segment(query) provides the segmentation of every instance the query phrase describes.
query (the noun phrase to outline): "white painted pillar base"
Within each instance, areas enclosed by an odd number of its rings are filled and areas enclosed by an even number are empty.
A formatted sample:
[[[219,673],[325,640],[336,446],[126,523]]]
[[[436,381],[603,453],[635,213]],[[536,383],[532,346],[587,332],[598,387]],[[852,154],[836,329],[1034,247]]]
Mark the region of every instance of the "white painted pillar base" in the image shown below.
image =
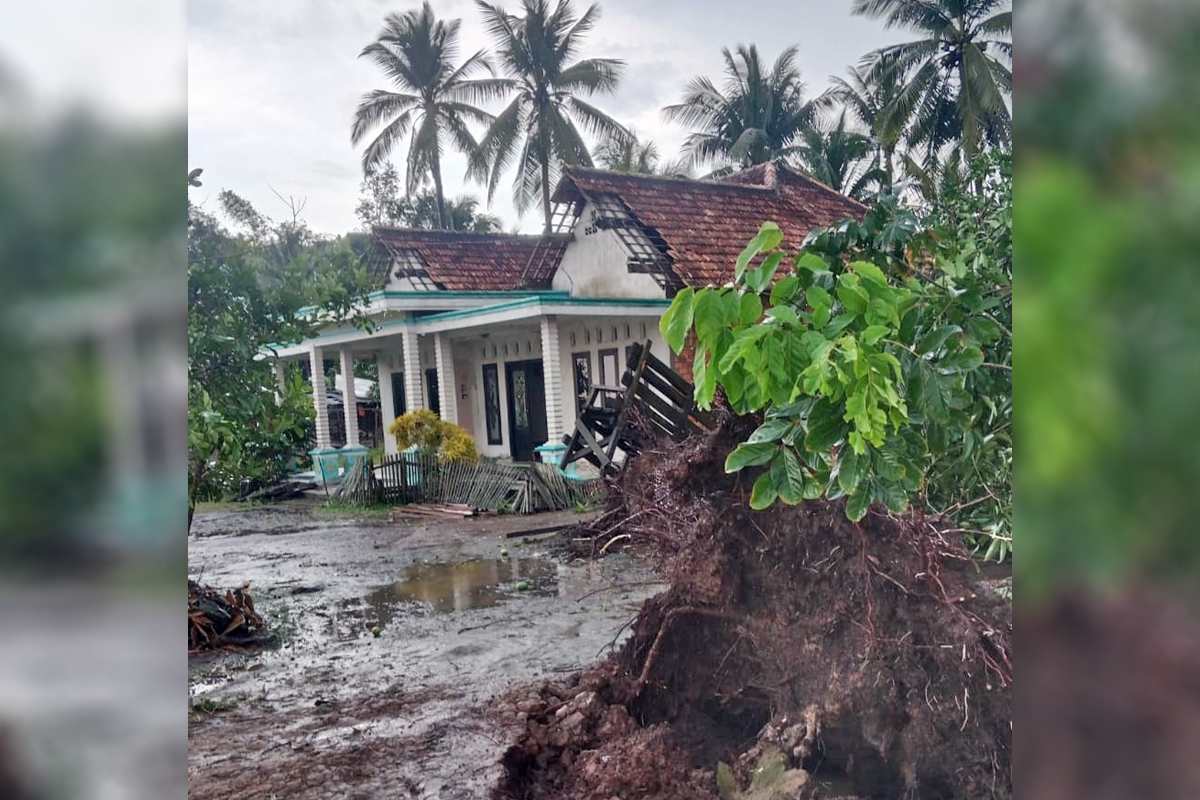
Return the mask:
[[[448,334],[440,332],[434,335],[435,353],[435,362],[438,378],[438,390],[440,410],[440,416],[444,421],[457,424],[457,401],[455,389],[455,377],[453,362],[452,346]]]
[[[380,410],[383,430],[384,450],[386,455],[394,455],[397,451],[395,439],[388,430],[394,420],[394,412],[395,400],[392,388],[392,366],[393,360],[390,354],[380,353],[377,357],[379,384]]]
[[[310,350],[311,378],[314,406],[316,413],[315,427],[316,449],[321,450],[331,449],[331,439],[330,435],[323,358],[323,352],[320,347],[312,346]]]
[[[564,434],[563,379],[561,365],[561,357],[559,327],[557,316],[547,315],[541,318],[541,347],[543,366],[548,440],[546,444],[553,446],[561,445]]]
[[[348,348],[342,348],[340,352],[340,370],[343,386],[343,405],[345,432],[345,447],[359,447],[359,436],[354,374],[354,360],[352,351]]]
[[[426,407],[423,397],[423,377],[420,362],[418,335],[405,330],[402,334],[403,361],[406,408],[408,412]]]

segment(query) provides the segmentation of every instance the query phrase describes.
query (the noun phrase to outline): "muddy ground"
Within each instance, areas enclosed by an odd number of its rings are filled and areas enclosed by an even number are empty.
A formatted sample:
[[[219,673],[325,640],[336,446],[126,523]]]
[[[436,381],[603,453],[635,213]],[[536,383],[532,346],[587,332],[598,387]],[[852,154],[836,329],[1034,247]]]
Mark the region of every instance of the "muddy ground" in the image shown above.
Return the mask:
[[[643,600],[663,589],[646,566],[622,554],[594,562],[570,559],[552,537],[504,538],[507,532],[583,520],[573,513],[454,520],[337,516],[300,502],[275,507],[198,513],[189,538],[189,576],[213,587],[231,588],[248,581],[259,612],[283,635],[278,649],[191,657],[189,665],[189,798],[473,798],[486,796],[501,774],[500,757],[524,725],[524,716],[493,699],[523,685],[564,675],[587,666],[622,637]]]

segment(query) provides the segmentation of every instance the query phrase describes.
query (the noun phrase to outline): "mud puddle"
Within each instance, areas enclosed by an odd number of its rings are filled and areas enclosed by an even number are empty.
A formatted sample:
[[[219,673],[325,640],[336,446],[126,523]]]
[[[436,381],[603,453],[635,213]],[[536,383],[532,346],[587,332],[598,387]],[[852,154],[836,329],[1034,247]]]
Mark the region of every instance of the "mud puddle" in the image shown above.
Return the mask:
[[[278,649],[191,660],[189,704],[217,710],[193,713],[189,733],[189,796],[193,798],[258,797],[374,797],[483,798],[497,776],[495,765],[520,721],[493,714],[491,699],[525,683],[581,669],[616,642],[644,599],[660,589],[644,566],[624,556],[596,562],[566,562],[547,551],[546,542],[523,542],[504,536],[511,528],[557,522],[535,518],[432,522],[407,525],[348,525],[340,521],[326,529],[278,533],[289,522],[276,511],[266,529],[253,534],[255,519],[230,519],[231,535],[211,534],[189,540],[189,572],[213,586],[236,586],[250,580],[257,607],[284,635]]]
[[[414,564],[405,568],[403,580],[381,587],[366,597],[366,602],[377,611],[381,620],[390,621],[397,604],[416,603],[434,613],[444,613],[496,606],[509,600],[518,592],[527,592],[533,595],[556,594],[558,563],[543,557],[528,558],[472,559],[465,561],[440,564]]]

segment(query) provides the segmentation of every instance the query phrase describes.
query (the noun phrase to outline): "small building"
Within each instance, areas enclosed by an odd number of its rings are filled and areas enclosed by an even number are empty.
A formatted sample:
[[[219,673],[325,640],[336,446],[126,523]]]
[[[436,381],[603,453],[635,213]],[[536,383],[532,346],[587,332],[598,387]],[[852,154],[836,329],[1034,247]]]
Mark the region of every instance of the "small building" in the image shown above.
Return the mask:
[[[744,170],[726,179],[699,181],[567,167],[554,195],[552,234],[537,236],[377,228],[369,259],[379,288],[369,296],[365,310],[375,324],[372,331],[331,325],[312,339],[276,350],[277,359],[307,360],[318,375],[326,358],[339,359],[342,374],[352,374],[354,359],[377,359],[383,428],[404,411],[427,407],[474,436],[482,455],[522,461],[557,458],[564,433],[572,427],[579,399],[591,383],[618,387],[629,346],[650,340],[652,352],[665,360],[671,356],[659,332],[658,321],[680,288],[722,284],[731,279],[736,258],[764,221],[776,221],[793,247],[812,229],[862,215],[866,207],[785,166],[773,163]],[[356,424],[345,425],[352,438],[340,451],[332,447],[327,399],[323,387],[313,395],[318,418],[315,463],[359,452]],[[673,362],[680,373],[690,376],[691,356],[685,352]],[[386,453],[395,453],[395,442],[385,436]]]

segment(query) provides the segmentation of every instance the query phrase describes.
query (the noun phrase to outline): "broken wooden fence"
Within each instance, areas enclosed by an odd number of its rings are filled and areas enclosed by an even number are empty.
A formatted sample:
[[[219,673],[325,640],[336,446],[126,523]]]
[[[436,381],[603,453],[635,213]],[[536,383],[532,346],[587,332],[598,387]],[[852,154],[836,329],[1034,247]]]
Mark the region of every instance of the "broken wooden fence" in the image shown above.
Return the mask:
[[[594,386],[590,389],[575,423],[574,430],[562,438],[567,447],[559,465],[563,470],[578,460],[588,461],[604,474],[616,473],[623,463],[618,456],[619,452],[626,457],[638,454],[650,438],[663,435],[677,442],[714,424],[711,415],[696,408],[693,397],[693,386],[667,365],[652,355],[649,341],[631,346],[626,370],[621,379],[623,388]]]
[[[510,510],[521,513],[550,510],[564,510],[599,499],[604,490],[600,481],[574,479],[564,475],[554,466],[539,463],[523,464],[482,459],[477,462],[459,461],[442,462],[436,455],[417,453],[402,453],[385,458],[381,465],[373,470],[371,485],[374,501],[396,505],[414,503],[429,505],[459,504],[490,511]]]

